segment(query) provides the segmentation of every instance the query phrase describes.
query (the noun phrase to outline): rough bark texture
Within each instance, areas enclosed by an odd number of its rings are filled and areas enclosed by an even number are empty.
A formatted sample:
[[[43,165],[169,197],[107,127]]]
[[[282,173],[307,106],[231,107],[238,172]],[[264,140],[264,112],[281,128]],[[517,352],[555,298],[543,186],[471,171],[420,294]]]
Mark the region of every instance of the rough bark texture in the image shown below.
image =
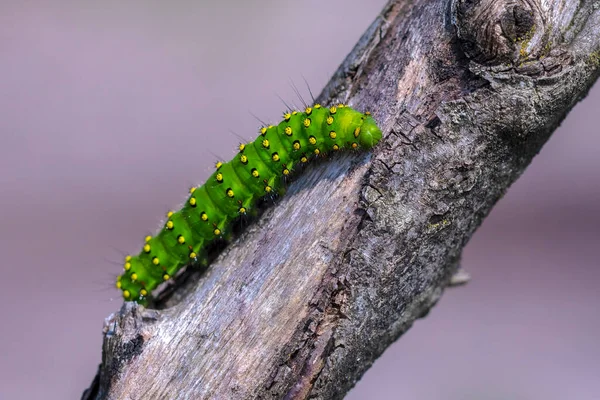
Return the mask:
[[[416,0],[390,2],[341,66],[319,98],[323,104],[344,100],[359,109],[370,109],[386,135],[371,155],[344,155],[310,169],[290,187],[288,194],[226,248],[203,276],[193,276],[175,287],[173,295],[155,304],[161,310],[151,310],[129,303],[106,320],[103,361],[96,379],[83,398],[203,398],[226,399],[267,398],[342,398],[376,358],[435,304],[456,271],[462,249],[496,201],[517,178],[575,103],[585,95],[600,73],[600,1],[552,0]]]

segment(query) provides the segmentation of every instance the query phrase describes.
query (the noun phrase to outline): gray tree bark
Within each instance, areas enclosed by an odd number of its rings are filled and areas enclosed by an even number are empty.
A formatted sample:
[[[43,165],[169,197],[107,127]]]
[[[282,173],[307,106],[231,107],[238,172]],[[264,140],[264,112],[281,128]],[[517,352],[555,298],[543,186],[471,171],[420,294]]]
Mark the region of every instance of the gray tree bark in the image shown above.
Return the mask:
[[[84,398],[136,399],[163,398],[243,399],[251,398],[324,399],[342,398],[381,353],[435,304],[456,273],[462,248],[502,194],[515,181],[576,102],[583,98],[600,73],[600,1],[580,0],[391,0],[361,39],[318,98],[323,105],[343,101],[360,110],[371,110],[384,132],[384,138],[371,154],[346,154],[308,169],[289,189],[289,193],[230,244],[203,275],[193,273],[150,310],[129,302],[106,320],[102,362],[99,373]]]

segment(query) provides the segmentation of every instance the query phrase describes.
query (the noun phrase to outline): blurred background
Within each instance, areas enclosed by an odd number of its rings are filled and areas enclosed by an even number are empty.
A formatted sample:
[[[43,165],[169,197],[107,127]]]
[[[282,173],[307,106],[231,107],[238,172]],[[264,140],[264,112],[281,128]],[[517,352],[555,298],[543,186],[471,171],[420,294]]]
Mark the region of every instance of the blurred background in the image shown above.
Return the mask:
[[[293,80],[305,94],[303,75],[316,95],[384,5],[384,0],[276,1],[114,1],[2,1],[0,7],[0,252],[2,256],[0,360],[0,399],[74,399],[90,384],[100,361],[103,319],[123,304],[113,285],[124,253],[138,249],[144,235],[154,232],[166,210],[181,203],[189,185],[202,183],[218,158],[230,159],[239,140],[230,130],[250,140],[260,124],[251,114],[277,122],[284,107],[278,97],[298,103],[289,81]],[[386,351],[351,392],[347,399],[491,399],[600,399],[599,291],[600,277],[600,188],[599,125],[600,89],[599,85],[575,108],[519,181],[510,189],[468,245],[463,262],[473,279],[469,286],[448,290],[433,311]]]

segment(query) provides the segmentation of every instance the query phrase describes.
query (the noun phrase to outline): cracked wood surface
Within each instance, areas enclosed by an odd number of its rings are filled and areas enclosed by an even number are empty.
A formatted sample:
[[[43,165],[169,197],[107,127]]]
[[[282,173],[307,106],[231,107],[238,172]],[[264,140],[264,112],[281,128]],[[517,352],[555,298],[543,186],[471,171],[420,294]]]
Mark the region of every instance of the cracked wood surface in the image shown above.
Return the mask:
[[[600,73],[600,1],[546,0],[417,0],[390,2],[360,40],[319,97],[320,103],[347,102],[357,109],[371,110],[386,136],[371,154],[343,154],[308,169],[279,201],[226,248],[203,275],[194,271],[155,304],[157,311],[128,303],[106,320],[102,363],[98,375],[82,398],[194,398],[235,399],[258,398],[342,398],[381,353],[434,305],[456,272],[462,248],[510,184],[515,181],[576,102],[583,98]]]

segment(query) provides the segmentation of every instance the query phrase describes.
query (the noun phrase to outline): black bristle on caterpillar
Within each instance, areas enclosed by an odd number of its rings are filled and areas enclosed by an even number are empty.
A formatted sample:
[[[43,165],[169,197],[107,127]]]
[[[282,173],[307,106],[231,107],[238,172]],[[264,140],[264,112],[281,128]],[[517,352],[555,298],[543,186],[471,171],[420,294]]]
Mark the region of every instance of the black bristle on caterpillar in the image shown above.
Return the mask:
[[[317,157],[341,150],[368,150],[378,143],[383,134],[369,113],[362,113],[342,104],[327,108],[316,104],[306,107],[304,111],[285,111],[281,122],[277,125],[262,126],[255,141],[238,145],[238,154],[229,163],[217,162],[215,171],[202,186],[191,188],[189,197],[181,210],[168,212],[164,227],[154,236],[147,236],[141,251],[138,255],[126,255],[124,263],[124,272],[117,278],[116,287],[121,289],[124,299],[145,304],[148,300],[151,292],[161,283],[170,279],[182,268],[189,264],[208,265],[214,256],[216,249],[225,245],[228,239],[239,232],[236,222],[252,216],[268,202],[272,202],[277,195],[284,193],[289,181],[297,171]]]

